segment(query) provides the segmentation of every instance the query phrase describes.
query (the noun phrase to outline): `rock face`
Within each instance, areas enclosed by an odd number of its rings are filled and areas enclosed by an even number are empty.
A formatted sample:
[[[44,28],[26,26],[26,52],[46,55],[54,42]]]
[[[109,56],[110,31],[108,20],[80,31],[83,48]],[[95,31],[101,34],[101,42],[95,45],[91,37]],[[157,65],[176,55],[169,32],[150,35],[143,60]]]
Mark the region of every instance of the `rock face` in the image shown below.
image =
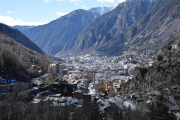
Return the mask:
[[[54,55],[60,51],[68,41],[71,38],[77,34],[81,31],[91,23],[97,18],[101,16],[103,14],[113,9],[114,8],[104,8],[106,7],[100,8],[101,7],[97,8],[93,8],[89,10],[81,10],[83,9],[76,10],[51,22],[45,25],[38,26],[30,29],[26,31],[22,31],[25,35],[36,43],[46,52],[52,55]]]
[[[168,1],[170,0],[157,0],[152,8],[148,10],[147,14],[143,16],[140,20],[135,23],[130,27],[126,30],[124,35],[126,39],[126,43],[127,43],[124,47],[127,51],[131,52],[132,51],[140,52],[145,51],[153,51],[164,50],[168,46],[174,42],[174,41],[179,39],[180,31],[179,32],[180,27],[179,20],[180,22],[179,9],[180,5],[180,1],[176,0]]]
[[[162,50],[179,38],[180,30],[179,32],[180,26],[179,22],[180,20],[179,12],[180,4],[179,0],[129,0],[120,4],[113,10],[105,14],[98,18],[87,27],[85,28],[78,34],[69,40],[61,51],[56,56],[69,55],[76,55],[80,54],[89,53],[93,51],[100,51],[106,53],[110,55],[119,55],[125,53],[125,52],[130,53],[134,52],[139,53],[145,51],[154,51],[162,49]]]
[[[18,30],[14,28],[9,27],[6,25],[0,23],[0,32],[1,32],[5,34],[13,39],[19,43],[20,43],[24,46],[41,54],[44,55],[44,52],[32,41],[23,34]]]
[[[151,89],[151,90],[156,89],[154,90],[161,88],[166,89],[164,88],[169,88],[172,86],[179,86],[180,84],[180,46],[175,49],[174,46],[176,44],[180,45],[180,41],[178,42],[177,42],[172,45],[168,46],[169,47],[165,50],[163,56],[162,54],[162,59],[158,59],[151,67],[147,68],[138,67],[136,68],[135,69],[134,79],[130,80],[126,85],[126,89],[125,88],[123,89],[127,92],[133,91],[140,92]],[[128,90],[130,91],[126,91],[126,90]],[[161,56],[160,54],[159,56]]]

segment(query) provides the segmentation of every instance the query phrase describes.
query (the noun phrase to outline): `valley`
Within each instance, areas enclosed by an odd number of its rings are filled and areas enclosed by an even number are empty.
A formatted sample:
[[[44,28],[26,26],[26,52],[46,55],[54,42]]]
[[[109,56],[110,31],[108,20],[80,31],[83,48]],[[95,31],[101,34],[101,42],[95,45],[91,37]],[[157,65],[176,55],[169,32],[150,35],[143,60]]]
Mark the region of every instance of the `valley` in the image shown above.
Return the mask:
[[[77,9],[67,13],[56,12],[62,16],[45,24],[37,25],[30,23],[27,25],[18,25],[10,26],[3,23],[0,23],[0,120],[57,120],[131,120],[173,120],[180,119],[180,23],[180,0],[126,0],[125,1],[110,7],[96,7],[85,9]],[[43,4],[50,5],[55,1],[46,0]],[[71,1],[75,6],[82,4],[86,1],[74,3]],[[15,12],[8,11],[8,14],[14,15]],[[63,3],[68,2],[61,0],[57,2]]]

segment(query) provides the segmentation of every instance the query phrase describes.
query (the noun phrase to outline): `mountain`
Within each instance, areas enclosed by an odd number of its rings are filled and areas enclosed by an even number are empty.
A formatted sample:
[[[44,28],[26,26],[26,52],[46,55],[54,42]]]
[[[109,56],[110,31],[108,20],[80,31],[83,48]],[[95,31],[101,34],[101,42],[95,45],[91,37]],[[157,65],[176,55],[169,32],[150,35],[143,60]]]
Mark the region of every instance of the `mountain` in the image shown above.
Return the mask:
[[[154,8],[148,12],[145,16],[134,24],[129,28],[126,30],[124,35],[126,39],[126,45],[124,46],[129,52],[134,51],[142,53],[144,51],[157,51],[162,50],[162,51],[175,41],[179,39],[180,33],[179,28],[180,30],[180,24],[179,26],[180,18],[179,12],[180,10],[180,1],[176,0],[170,0],[172,1],[166,0],[157,0],[155,4]]]
[[[142,0],[134,0],[136,1],[128,2],[129,1],[120,4],[113,10],[112,11],[105,14],[98,18],[91,24],[80,32],[80,33],[70,40],[69,41],[65,46],[61,52],[56,55],[60,55],[64,53],[72,54],[76,54],[83,51],[83,53],[89,52],[91,51],[95,51],[101,48],[103,52],[108,52],[110,53],[112,51],[110,47],[107,49],[102,48],[106,45],[111,45],[112,48],[115,45],[119,45],[114,41],[122,42],[123,40],[123,32],[130,26],[143,17],[151,6],[152,2],[148,0],[140,1]]]
[[[12,26],[12,28],[15,28],[19,30],[20,31],[27,30],[36,26],[26,26],[14,25],[16,26]]]
[[[95,13],[99,13],[97,14],[102,15],[108,12],[113,10],[113,9],[117,7],[117,5],[110,7],[98,7],[89,9],[88,11]]]
[[[120,4],[112,11],[105,14],[98,18],[88,26],[85,28],[78,34],[69,40],[61,51],[56,56],[71,55],[78,55],[88,53],[95,51],[99,51],[111,55],[115,55],[136,53],[140,53],[149,51],[151,52],[165,49],[168,45],[172,43],[179,38],[179,31],[180,27],[178,23],[179,23],[179,12],[180,0],[170,0],[172,1],[166,0],[128,0],[125,2]]]
[[[5,34],[1,32],[0,33],[0,75],[2,76],[6,76],[5,78],[6,80],[8,76],[8,79],[15,79],[19,81],[26,82],[30,82],[31,78],[33,78],[39,76],[39,74],[38,70],[41,70],[41,74],[47,73],[48,65],[53,62],[43,55],[26,47],[16,41]],[[31,65],[34,64],[34,66]],[[16,32],[18,32],[17,30]]]
[[[4,33],[5,34],[13,39],[19,43],[20,43],[24,46],[41,54],[44,55],[44,52],[32,41],[23,34],[18,30],[14,28],[8,27],[7,25],[3,24],[0,23],[0,32]]]
[[[103,14],[113,9],[114,7],[109,8],[103,7],[99,7],[97,8],[93,8],[89,10],[85,10],[81,9],[76,10],[49,23],[48,24],[35,27],[28,30],[22,31],[26,36],[32,40],[38,45],[46,52],[52,55],[54,55],[62,49],[68,40],[77,34],[90,24],[97,18],[101,16]]]

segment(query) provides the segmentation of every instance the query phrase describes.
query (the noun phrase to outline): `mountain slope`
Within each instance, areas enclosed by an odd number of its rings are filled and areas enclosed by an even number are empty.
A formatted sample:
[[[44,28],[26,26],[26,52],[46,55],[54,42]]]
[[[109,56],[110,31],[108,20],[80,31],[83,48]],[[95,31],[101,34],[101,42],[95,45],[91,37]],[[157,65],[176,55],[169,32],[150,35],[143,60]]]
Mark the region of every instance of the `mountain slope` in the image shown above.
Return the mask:
[[[42,69],[41,70],[43,75],[47,71],[48,65],[53,62],[46,57],[37,52],[30,49],[17,42],[8,36],[3,33],[0,32],[0,75],[3,75],[8,77],[8,79],[16,79],[19,81],[30,82],[30,79],[34,77],[37,77],[39,74],[38,70]],[[36,66],[32,67],[32,65],[33,64]]]
[[[134,78],[127,83],[123,85],[122,89],[124,93],[132,94],[130,93],[133,92],[142,92],[146,90],[155,91],[161,90],[160,89],[160,87],[163,91],[165,88],[169,88],[173,86],[177,86],[177,88],[179,88],[180,82],[180,53],[180,41],[178,40],[167,48],[166,50],[165,48],[163,55],[159,55],[161,59],[156,59],[158,60],[154,62],[152,66],[148,68],[140,67],[136,67],[135,70]],[[176,43],[177,44],[177,48],[173,47]]]
[[[180,1],[176,0],[143,0],[145,1],[139,0],[130,0],[119,5],[112,11],[103,15],[97,19],[90,25],[83,30],[66,44],[64,48],[56,56],[67,55],[75,55],[93,52],[94,51],[100,51],[111,55],[130,54],[133,52],[135,53],[150,52],[155,51],[162,50],[168,46],[169,44],[173,43],[174,40],[179,39],[179,31],[180,27],[179,22],[179,11]]]
[[[140,0],[134,0],[136,1],[129,2],[125,2],[118,5],[114,10],[103,15],[95,20],[92,24],[87,27],[76,36],[72,39],[70,41],[57,56],[68,51],[73,54],[75,53],[75,54],[83,51],[84,52],[89,52],[93,50],[97,50],[101,48],[107,44],[109,45],[114,44],[112,45],[116,44],[115,42],[116,38],[118,42],[122,42],[123,40],[123,33],[125,29],[126,29],[134,23],[145,15],[149,9],[153,6],[154,2],[147,0],[142,1]],[[106,52],[110,52],[109,49],[104,49],[100,51]]]
[[[180,23],[179,25],[180,19],[180,14],[179,16],[180,6],[180,1],[176,0],[170,0],[172,1],[166,0],[160,0],[155,4],[161,4],[161,7],[158,6],[154,8],[150,11],[140,20],[133,25],[132,24],[131,28],[127,29],[124,35],[127,40],[127,45],[124,47],[130,51],[135,51],[139,52],[146,51],[156,51],[165,49],[168,45],[172,44],[175,40],[179,39],[180,33],[179,28],[180,30]],[[133,31],[134,28],[137,31]]]
[[[45,25],[38,26],[22,32],[29,38],[39,45],[44,51],[52,55],[56,54],[58,52],[63,48],[64,44],[66,44],[67,40],[79,33],[85,27],[86,27],[102,14],[112,9],[108,8],[94,8],[90,10],[81,10],[83,9],[76,10],[51,22]]]
[[[18,30],[7,26],[8,25],[2,24],[0,22],[0,32],[4,33],[5,34],[10,37],[16,41],[20,43],[26,47],[35,51],[43,55],[44,55],[44,52],[33,42]]]

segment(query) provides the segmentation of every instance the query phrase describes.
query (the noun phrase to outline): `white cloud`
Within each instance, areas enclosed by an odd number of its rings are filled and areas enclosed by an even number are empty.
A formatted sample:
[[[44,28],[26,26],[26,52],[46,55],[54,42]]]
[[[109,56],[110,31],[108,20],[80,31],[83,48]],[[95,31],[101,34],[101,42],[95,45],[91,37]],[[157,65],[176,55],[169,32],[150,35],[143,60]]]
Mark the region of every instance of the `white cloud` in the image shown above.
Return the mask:
[[[65,1],[63,0],[56,0],[59,1]]]
[[[119,0],[119,3],[125,2],[127,0]]]
[[[98,0],[98,2],[109,2],[114,3],[114,0]]]
[[[78,5],[78,3],[73,3],[76,5]]]
[[[0,23],[3,23],[10,26],[19,25],[30,25],[30,26],[34,25],[38,26],[36,25],[42,25],[46,23],[42,22],[23,22],[23,21],[19,19],[15,20],[14,18],[7,16],[1,16],[0,14]]]
[[[14,13],[16,13],[9,10],[7,11],[9,14]]]
[[[49,3],[51,1],[49,0],[43,0],[45,3]]]
[[[68,0],[71,2],[83,2],[83,0]]]
[[[67,14],[69,13],[57,12],[55,13],[58,15],[63,16]]]

